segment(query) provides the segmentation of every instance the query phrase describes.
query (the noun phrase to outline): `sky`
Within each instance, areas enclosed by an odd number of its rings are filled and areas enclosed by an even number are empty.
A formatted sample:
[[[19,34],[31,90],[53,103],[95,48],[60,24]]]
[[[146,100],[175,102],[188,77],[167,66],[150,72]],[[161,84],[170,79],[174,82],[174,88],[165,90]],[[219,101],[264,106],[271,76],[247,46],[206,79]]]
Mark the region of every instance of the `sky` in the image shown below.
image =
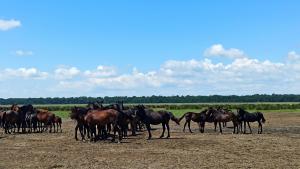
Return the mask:
[[[60,0],[30,0],[26,1],[4,0],[0,3],[0,98],[23,97],[65,97],[88,96],[129,96],[174,95],[237,95],[260,94],[300,94],[300,1],[292,0],[287,1],[279,0],[269,1],[249,0],[241,1],[237,0],[183,1],[170,0],[163,1],[155,0],[147,1],[139,0],[123,1],[119,0],[105,1],[90,0],[86,1]]]

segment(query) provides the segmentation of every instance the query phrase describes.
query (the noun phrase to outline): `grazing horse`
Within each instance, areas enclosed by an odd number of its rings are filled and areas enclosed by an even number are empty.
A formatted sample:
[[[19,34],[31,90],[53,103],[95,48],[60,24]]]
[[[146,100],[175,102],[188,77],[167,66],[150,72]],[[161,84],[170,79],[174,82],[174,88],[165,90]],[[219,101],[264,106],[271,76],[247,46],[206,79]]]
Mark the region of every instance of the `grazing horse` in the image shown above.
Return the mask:
[[[246,132],[246,123],[247,123],[250,130],[250,133],[252,133],[252,132],[249,122],[253,122],[257,121],[258,123],[258,134],[262,134],[262,123],[266,123],[264,122],[266,121],[263,115],[263,113],[259,112],[250,113],[241,108],[238,108],[237,110],[239,117],[242,122],[244,122],[244,135]]]
[[[205,122],[214,122],[215,126],[215,130],[216,129],[216,125],[218,122],[219,126],[220,133],[222,133],[222,128],[221,123],[223,122],[227,122],[232,121],[234,126],[234,130],[233,133],[236,133],[236,128],[238,128],[238,116],[232,112],[230,111],[226,112],[226,113],[218,111],[218,110],[213,108],[209,108],[206,113],[202,113],[201,116],[202,121],[201,122],[200,124],[202,127],[204,131],[204,128]],[[238,129],[237,130],[238,132]]]
[[[37,109],[37,119],[39,124],[39,128],[40,132],[43,132],[44,131],[44,126],[45,126],[47,131],[49,126],[50,128],[49,132],[51,133],[52,131],[52,127],[54,127],[53,124],[54,122],[55,115],[47,110],[41,109]],[[55,128],[54,128],[54,132],[55,132]],[[42,125],[43,125],[44,125],[43,127]]]
[[[118,141],[119,143],[122,139],[122,135],[120,127],[123,125],[119,123],[123,120],[123,114],[116,110],[112,109],[109,109],[105,110],[90,110],[84,118],[84,120],[86,123],[90,131],[91,135],[90,140],[92,141],[96,141],[96,136],[97,138],[96,131],[96,126],[101,127],[103,127],[107,125],[108,124],[112,124],[113,126],[114,134],[112,140],[112,142],[114,142],[116,133],[118,131],[119,138]]]
[[[82,140],[85,140],[85,135],[87,127],[85,123],[84,118],[87,114],[88,111],[92,109],[87,108],[77,107],[76,106],[71,109],[70,117],[71,119],[76,121],[77,123],[75,129],[75,139],[78,140],[77,134],[78,130],[79,130],[81,137]],[[88,135],[89,137],[89,134]]]
[[[54,127],[56,124],[56,132],[58,132],[59,128],[61,133],[62,131],[61,127],[62,121],[61,117],[60,117],[56,115],[54,118]]]
[[[166,126],[167,128],[168,133],[167,138],[171,137],[170,136],[169,127],[169,123],[170,119],[179,125],[180,125],[179,120],[170,112],[162,110],[160,111],[156,111],[145,109],[146,108],[142,105],[139,105],[135,108],[137,109],[136,114],[140,119],[145,124],[148,131],[148,139],[151,139],[152,135],[151,134],[151,129],[150,124],[157,125],[162,123],[163,131],[160,137],[161,138],[165,137],[164,136]]]
[[[193,112],[189,112],[185,113],[182,117],[179,118],[179,123],[184,117],[186,121],[184,125],[183,132],[185,132],[185,128],[187,124],[188,126],[190,133],[192,133],[190,126],[191,121],[196,122],[199,126],[199,130],[201,133],[200,121],[201,123],[201,114],[207,111],[208,110],[203,110],[202,112],[198,113]]]

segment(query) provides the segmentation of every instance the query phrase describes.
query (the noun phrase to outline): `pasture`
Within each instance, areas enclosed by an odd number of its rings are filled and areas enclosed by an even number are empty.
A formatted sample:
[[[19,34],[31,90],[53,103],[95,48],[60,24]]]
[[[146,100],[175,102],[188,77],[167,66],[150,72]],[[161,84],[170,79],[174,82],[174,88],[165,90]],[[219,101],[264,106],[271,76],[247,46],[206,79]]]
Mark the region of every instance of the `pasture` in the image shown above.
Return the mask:
[[[147,132],[139,132],[139,136],[130,136],[123,140],[121,144],[112,143],[109,141],[99,141],[95,143],[78,141],[74,140],[74,130],[75,122],[68,118],[68,111],[56,111],[54,112],[64,118],[63,123],[63,133],[47,133],[17,134],[5,135],[1,129],[0,136],[0,168],[88,168],[198,168],[300,168],[300,111],[295,110],[277,111],[268,110],[264,111],[267,122],[264,125],[264,130],[262,135],[256,134],[257,130],[257,123],[252,124],[254,134],[231,134],[232,128],[226,128],[224,134],[214,133],[212,124],[208,124],[203,134],[199,132],[197,124],[192,123],[192,128],[195,133],[182,133],[184,119],[179,127],[174,122],[170,122],[171,132],[171,139],[158,139],[162,130],[160,125],[152,125],[153,131],[153,140],[146,140],[147,136]],[[193,109],[181,109],[177,110],[170,110],[178,117],[187,111],[200,111]],[[228,126],[233,125],[229,122]]]

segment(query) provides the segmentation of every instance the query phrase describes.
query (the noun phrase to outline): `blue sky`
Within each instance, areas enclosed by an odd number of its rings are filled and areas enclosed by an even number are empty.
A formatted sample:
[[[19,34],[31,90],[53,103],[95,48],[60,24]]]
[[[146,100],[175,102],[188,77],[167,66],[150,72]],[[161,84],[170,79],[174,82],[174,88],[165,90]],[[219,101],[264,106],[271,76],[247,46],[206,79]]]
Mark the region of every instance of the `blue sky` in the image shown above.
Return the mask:
[[[154,94],[167,95],[185,94],[198,95],[220,94],[224,95],[233,94],[241,95],[259,93],[300,93],[300,88],[298,82],[298,65],[300,42],[300,18],[299,1],[240,1],[236,0],[218,1],[94,1],[39,1],[35,0],[23,1],[0,1],[0,97],[14,97],[81,96],[150,95]],[[288,84],[283,89],[282,84]]]

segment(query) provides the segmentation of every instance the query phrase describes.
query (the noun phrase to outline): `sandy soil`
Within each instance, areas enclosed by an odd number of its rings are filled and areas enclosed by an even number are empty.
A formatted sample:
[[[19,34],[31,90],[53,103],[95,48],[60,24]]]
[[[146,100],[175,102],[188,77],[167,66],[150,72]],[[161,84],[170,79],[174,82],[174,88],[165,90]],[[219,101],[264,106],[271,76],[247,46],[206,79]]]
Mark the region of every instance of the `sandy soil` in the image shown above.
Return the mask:
[[[51,133],[19,134],[5,135],[0,129],[0,168],[6,169],[17,168],[81,168],[151,168],[155,169],[160,168],[254,168],[300,168],[300,113],[267,113],[265,116],[267,121],[264,127],[264,134],[260,135],[256,134],[236,135],[231,134],[232,129],[226,129],[224,134],[215,133],[212,129],[212,125],[207,126],[206,133],[202,134],[198,132],[197,125],[193,124],[194,133],[182,133],[183,121],[180,127],[171,122],[171,139],[157,139],[162,131],[160,126],[152,126],[158,130],[153,131],[154,140],[146,141],[147,133],[145,132],[136,137],[130,137],[119,144],[108,141],[100,141],[95,143],[75,141],[74,136],[74,129],[75,123],[67,119],[63,125],[63,133]],[[253,131],[257,132],[256,123],[251,125],[253,126]]]

